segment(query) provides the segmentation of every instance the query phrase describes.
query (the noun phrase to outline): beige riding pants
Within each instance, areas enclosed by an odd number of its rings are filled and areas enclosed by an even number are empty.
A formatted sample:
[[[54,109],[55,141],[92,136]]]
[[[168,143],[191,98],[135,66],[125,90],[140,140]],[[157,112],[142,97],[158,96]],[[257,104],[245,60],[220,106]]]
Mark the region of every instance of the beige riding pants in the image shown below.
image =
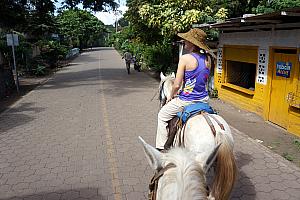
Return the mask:
[[[184,106],[186,106],[193,103],[202,102],[206,102],[208,101],[208,97],[203,99],[200,101],[186,101],[180,100],[178,97],[173,99],[172,100],[162,107],[158,114],[157,134],[156,137],[156,148],[163,149],[164,149],[164,145],[168,138],[168,129],[167,131],[168,121],[171,120],[175,115],[176,117],[177,112],[179,112],[183,110]]]

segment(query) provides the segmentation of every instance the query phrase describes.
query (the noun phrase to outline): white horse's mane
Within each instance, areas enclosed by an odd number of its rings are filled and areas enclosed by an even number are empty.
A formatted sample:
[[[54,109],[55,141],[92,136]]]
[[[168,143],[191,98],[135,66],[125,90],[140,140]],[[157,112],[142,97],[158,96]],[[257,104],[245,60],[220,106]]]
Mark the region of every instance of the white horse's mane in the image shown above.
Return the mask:
[[[169,196],[172,195],[177,198],[183,200],[187,199],[200,200],[207,199],[207,196],[205,175],[199,163],[195,159],[195,154],[182,148],[174,148],[164,155],[162,159],[164,163],[172,163],[176,165],[176,167],[172,169],[168,170],[164,176],[164,183],[160,189],[164,191],[163,195],[169,195],[160,199],[173,199]]]
[[[163,93],[159,93],[160,97],[159,97],[161,101],[160,103],[161,105],[160,104],[161,108],[166,102],[165,103],[166,98],[170,95],[172,86],[174,82],[175,76],[174,74],[170,74],[166,76],[165,77],[162,73],[161,75],[161,80],[159,86],[159,91],[163,91]],[[165,99],[164,100],[164,101],[161,100]]]

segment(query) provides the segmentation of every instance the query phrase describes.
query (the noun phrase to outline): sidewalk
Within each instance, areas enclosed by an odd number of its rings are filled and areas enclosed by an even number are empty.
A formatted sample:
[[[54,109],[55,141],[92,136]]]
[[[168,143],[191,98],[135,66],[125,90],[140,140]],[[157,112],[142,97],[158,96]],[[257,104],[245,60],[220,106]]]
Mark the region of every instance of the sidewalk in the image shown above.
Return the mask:
[[[218,113],[224,117],[229,124],[253,139],[257,142],[260,143],[277,154],[278,154],[287,158],[297,166],[300,167],[300,145],[296,141],[300,142],[300,138],[288,132],[284,129],[276,125],[269,122],[264,121],[261,117],[255,114],[235,107],[229,103],[226,103],[221,100],[217,99],[211,99],[210,103],[213,108],[217,110]]]
[[[292,200],[299,200],[300,194],[300,169],[293,164],[283,158],[279,155],[272,152],[267,148],[258,143],[250,137],[231,126],[231,128],[235,141],[235,145],[234,149],[239,171],[238,180],[231,196],[232,196],[231,200],[281,200],[285,199]]]
[[[298,138],[288,133],[283,129],[265,121],[256,114],[239,109],[218,99],[211,99],[210,103],[226,120],[230,125],[234,134],[235,142],[235,153],[240,171],[238,183],[237,184],[232,195],[233,199],[243,199],[247,200],[258,199],[264,200],[275,199],[296,199],[300,199],[300,169],[293,163],[300,165],[299,161],[300,151],[297,146],[293,146],[293,141]],[[289,162],[280,156],[286,151],[289,155],[293,155],[294,163]]]

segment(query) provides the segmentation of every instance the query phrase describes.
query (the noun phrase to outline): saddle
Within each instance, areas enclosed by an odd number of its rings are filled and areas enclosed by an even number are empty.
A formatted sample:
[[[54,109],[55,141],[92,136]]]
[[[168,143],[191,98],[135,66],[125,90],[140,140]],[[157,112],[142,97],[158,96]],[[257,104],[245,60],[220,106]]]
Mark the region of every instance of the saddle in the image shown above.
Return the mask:
[[[189,105],[184,107],[183,111],[182,112],[178,112],[176,116],[168,122],[168,138],[164,146],[165,151],[166,150],[172,147],[176,134],[180,128],[181,129],[182,129],[189,119],[195,116],[200,114],[203,115],[211,129],[215,137],[216,131],[213,124],[208,116],[208,114],[216,114],[216,113],[211,106],[210,107],[208,103],[204,103],[200,102],[198,103]],[[211,116],[218,124],[221,128],[221,129],[225,130],[222,124],[213,116]]]

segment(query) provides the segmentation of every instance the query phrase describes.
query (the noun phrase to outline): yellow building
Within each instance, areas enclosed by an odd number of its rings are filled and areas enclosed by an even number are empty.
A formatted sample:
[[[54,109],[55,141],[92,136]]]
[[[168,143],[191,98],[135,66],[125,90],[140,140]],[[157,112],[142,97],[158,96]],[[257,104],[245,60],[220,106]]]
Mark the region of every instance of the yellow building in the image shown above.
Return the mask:
[[[223,23],[218,23],[210,25],[199,25],[203,28],[216,28],[220,30],[220,34],[217,55],[217,65],[214,76],[215,80],[215,87],[220,98],[241,108],[257,113],[265,119],[284,128],[289,132],[294,134],[300,136],[300,75],[299,71],[300,49],[300,9],[290,9],[290,10],[261,15],[247,16],[231,19]]]

